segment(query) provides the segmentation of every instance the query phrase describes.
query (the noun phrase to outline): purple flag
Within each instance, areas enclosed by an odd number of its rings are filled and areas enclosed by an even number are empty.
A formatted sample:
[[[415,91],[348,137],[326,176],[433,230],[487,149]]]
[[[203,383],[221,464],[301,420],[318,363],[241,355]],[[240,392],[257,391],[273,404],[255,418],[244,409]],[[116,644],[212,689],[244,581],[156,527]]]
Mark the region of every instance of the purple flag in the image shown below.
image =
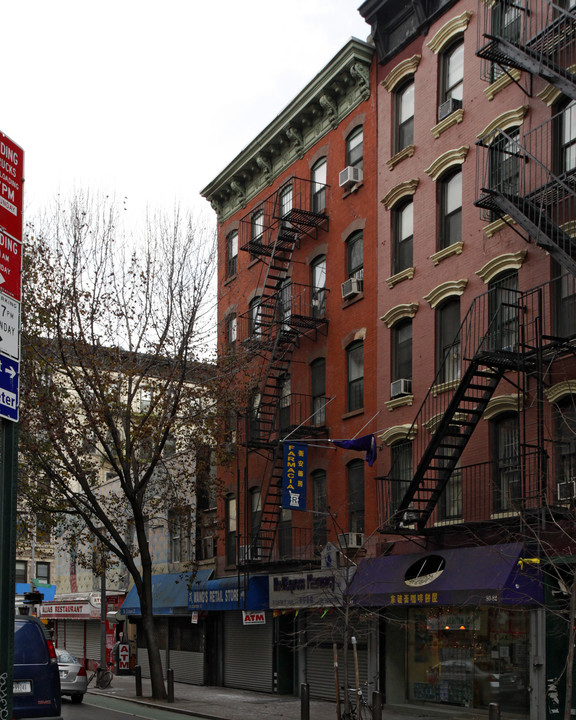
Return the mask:
[[[332,440],[333,444],[343,448],[361,451],[365,451],[366,455],[365,459],[368,463],[371,467],[377,458],[377,450],[375,438],[373,434],[364,436],[350,440]]]

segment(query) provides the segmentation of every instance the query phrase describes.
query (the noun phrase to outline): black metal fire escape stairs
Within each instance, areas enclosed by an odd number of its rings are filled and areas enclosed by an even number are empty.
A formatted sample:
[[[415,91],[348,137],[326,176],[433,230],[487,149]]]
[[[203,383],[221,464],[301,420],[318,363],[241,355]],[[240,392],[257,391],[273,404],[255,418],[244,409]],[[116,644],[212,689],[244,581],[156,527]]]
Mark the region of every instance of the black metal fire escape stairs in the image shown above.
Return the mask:
[[[310,286],[296,285],[289,280],[289,273],[294,251],[306,237],[316,239],[319,230],[328,230],[328,216],[325,210],[314,212],[311,207],[312,190],[310,181],[292,177],[262,203],[264,218],[264,230],[258,238],[252,238],[240,248],[262,261],[263,282],[256,322],[245,344],[256,352],[263,359],[263,370],[259,384],[259,401],[256,407],[250,408],[246,444],[249,451],[256,451],[267,459],[267,468],[261,491],[261,511],[259,527],[250,529],[250,542],[239,558],[239,565],[270,562],[275,544],[281,513],[283,447],[278,429],[282,379],[288,374],[294,349],[302,336],[326,327],[327,322],[324,313],[315,311],[315,289]],[[282,206],[282,195],[288,190],[291,197],[290,207]],[[244,220],[248,228],[254,209]]]
[[[505,70],[515,68],[542,78],[559,89],[569,98],[576,99],[576,16],[573,10],[565,9],[548,0],[533,0],[523,3],[518,0],[498,0],[494,3],[486,3],[481,0],[479,7],[480,13],[484,15],[483,32],[477,55]]]
[[[476,299],[466,315],[449,351],[446,355],[407,435],[416,468],[406,490],[390,516],[380,529],[385,532],[423,533],[468,443],[500,381],[507,371],[525,370],[529,355],[524,352],[520,340],[523,336],[521,299],[503,304],[492,310],[492,302],[487,294]],[[387,477],[389,487],[400,480],[406,481],[405,476],[392,465]],[[456,352],[462,370],[455,371],[454,356]],[[446,384],[448,365],[454,378]],[[454,392],[446,391],[447,384]]]
[[[533,242],[548,252],[561,267],[576,275],[576,238],[574,234],[573,223],[576,216],[576,168],[555,171],[546,164],[552,151],[556,129],[563,121],[563,114],[573,112],[569,108],[527,133],[520,139],[506,131],[498,130],[491,132],[489,137],[481,139],[478,144],[485,150],[483,157],[479,152],[479,159],[483,166],[478,168],[479,193],[475,205],[485,211],[485,219],[492,220],[499,218],[513,221],[512,226],[527,242]]]

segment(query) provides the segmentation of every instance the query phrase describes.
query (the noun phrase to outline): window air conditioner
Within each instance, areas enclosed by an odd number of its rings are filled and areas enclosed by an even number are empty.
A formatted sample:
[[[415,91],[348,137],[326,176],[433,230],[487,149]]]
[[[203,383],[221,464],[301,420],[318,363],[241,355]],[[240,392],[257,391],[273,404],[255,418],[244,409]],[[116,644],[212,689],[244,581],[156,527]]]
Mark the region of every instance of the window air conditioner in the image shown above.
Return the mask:
[[[390,391],[391,399],[398,396],[411,394],[412,390],[411,379],[402,378],[391,382]]]
[[[362,181],[363,175],[362,169],[358,167],[349,166],[342,170],[339,174],[339,186],[345,189],[349,189],[356,184]]]
[[[574,499],[576,495],[576,482],[573,480],[558,483],[557,488],[557,496],[559,501],[566,501]]]
[[[343,549],[359,549],[363,547],[364,543],[364,534],[356,532],[350,532],[344,533],[338,535],[339,546]]]
[[[341,287],[342,293],[342,299],[346,299],[358,294],[363,291],[363,280],[353,277],[351,277],[343,283]]]
[[[438,110],[438,121],[442,120],[453,112],[461,108],[462,106],[462,101],[454,98],[450,98],[439,105]]]

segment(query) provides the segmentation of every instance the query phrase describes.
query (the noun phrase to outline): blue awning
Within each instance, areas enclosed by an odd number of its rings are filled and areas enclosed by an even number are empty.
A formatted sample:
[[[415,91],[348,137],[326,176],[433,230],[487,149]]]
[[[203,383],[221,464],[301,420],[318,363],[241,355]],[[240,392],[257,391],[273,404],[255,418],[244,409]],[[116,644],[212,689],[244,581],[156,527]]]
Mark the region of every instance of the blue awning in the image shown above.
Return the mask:
[[[543,602],[543,588],[538,565],[529,558],[522,558],[522,544],[512,544],[441,550],[437,550],[423,554],[397,555],[363,560],[359,565],[349,590],[355,604],[375,607],[398,606],[465,605],[532,604]],[[425,567],[424,560],[439,557],[445,561],[443,569],[437,572],[430,571],[434,566],[434,561],[428,562],[428,569],[420,576],[415,577],[412,568]]]
[[[188,615],[188,590],[191,583],[196,580],[200,582],[207,581],[213,572],[211,569],[199,570],[195,573],[179,573],[152,575],[153,611],[155,615]],[[134,585],[126,597],[120,611],[123,615],[141,615],[140,603],[136,588]]]
[[[240,609],[251,610],[269,609],[269,587],[268,576],[249,576],[247,589],[243,579],[235,577],[223,578],[194,583],[188,593],[188,607],[192,610],[236,610]]]

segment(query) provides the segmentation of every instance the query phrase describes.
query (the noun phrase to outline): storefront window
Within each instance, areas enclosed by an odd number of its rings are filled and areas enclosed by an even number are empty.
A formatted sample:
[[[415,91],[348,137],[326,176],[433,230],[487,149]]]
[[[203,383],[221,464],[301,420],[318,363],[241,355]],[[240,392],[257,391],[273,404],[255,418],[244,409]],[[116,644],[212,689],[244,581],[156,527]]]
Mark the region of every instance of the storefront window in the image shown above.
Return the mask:
[[[529,619],[527,611],[513,608],[489,607],[475,609],[442,607],[438,608],[409,608],[408,613],[409,620],[408,667],[408,700],[432,702],[470,707],[486,707],[491,703],[498,702],[503,711],[527,709],[529,701],[528,685],[529,651],[528,637]]]

